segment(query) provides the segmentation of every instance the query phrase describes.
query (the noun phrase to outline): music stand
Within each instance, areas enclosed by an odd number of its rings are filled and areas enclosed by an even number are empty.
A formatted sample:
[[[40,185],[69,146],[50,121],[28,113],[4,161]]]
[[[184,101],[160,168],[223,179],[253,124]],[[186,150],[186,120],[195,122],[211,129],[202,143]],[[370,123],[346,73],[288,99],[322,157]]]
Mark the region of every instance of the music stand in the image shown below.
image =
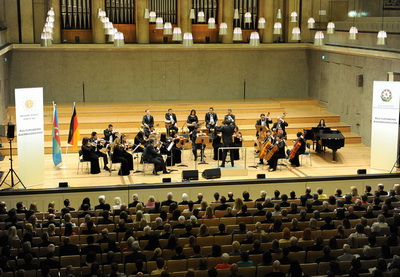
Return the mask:
[[[170,154],[171,161],[170,159],[171,164],[170,168],[170,172],[175,171],[176,171],[178,170],[172,169],[174,161],[173,163],[173,153],[172,148],[174,144],[174,143],[175,142],[171,141],[167,148],[167,151],[170,151],[171,155]]]
[[[185,139],[180,139],[179,143],[181,146],[182,151],[184,151],[185,150],[183,146],[184,146],[185,143],[189,141],[189,139],[187,138],[183,138]],[[176,166],[180,167],[188,167],[188,165],[182,163]],[[185,155],[182,155],[182,159],[183,161],[183,156]]]
[[[140,144],[138,144],[132,152],[132,153],[136,153],[137,163],[137,170],[133,172],[135,173],[139,173],[144,172],[139,170],[138,171],[140,162],[139,157],[139,152],[135,152],[140,146]]]
[[[165,127],[167,130],[167,135],[170,136],[170,129],[172,125],[173,124],[169,121],[165,121]]]
[[[9,142],[10,146],[9,145],[10,155],[10,159],[9,157],[10,163],[10,168],[8,172],[1,183],[0,182],[0,187],[4,184],[6,184],[10,187],[13,188],[20,183],[23,187],[25,190],[26,188],[21,180],[13,168],[12,148],[12,138],[8,138]],[[11,177],[11,184],[8,184],[6,181],[6,180],[9,174]],[[14,176],[18,179],[18,183],[14,183]]]
[[[202,146],[201,151],[202,149],[201,154],[202,152],[201,158],[201,162],[198,164],[208,164],[208,163],[204,161],[205,144],[206,141],[210,142],[211,140],[212,139],[208,136],[198,136],[200,137],[196,137],[196,142],[194,143],[199,144],[203,145]]]

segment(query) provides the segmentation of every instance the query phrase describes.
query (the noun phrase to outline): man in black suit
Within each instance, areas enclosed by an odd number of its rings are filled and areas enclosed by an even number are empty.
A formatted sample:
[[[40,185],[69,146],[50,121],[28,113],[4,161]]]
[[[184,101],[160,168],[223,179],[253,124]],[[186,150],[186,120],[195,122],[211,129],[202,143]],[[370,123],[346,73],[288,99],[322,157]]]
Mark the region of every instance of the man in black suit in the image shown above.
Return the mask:
[[[228,109],[228,112],[226,116],[225,114],[224,121],[228,121],[232,124],[235,124],[235,116],[236,115],[232,114],[232,109]]]
[[[213,209],[216,210],[225,210],[229,207],[231,206],[227,204],[226,205],[226,200],[225,196],[222,196],[220,199],[220,205],[217,206]]]
[[[70,200],[69,199],[65,199],[64,202],[64,204],[65,208],[66,208],[70,211],[75,211],[75,208],[71,207],[70,204]]]
[[[148,145],[145,150],[143,154],[144,156],[144,160],[150,163],[154,163],[154,175],[158,175],[157,171],[163,171],[164,174],[168,174],[164,160],[160,154],[155,146],[155,139],[151,138]]]
[[[294,145],[295,145],[293,148],[296,146],[297,143],[301,144],[295,154],[295,156],[291,159],[289,159],[290,162],[293,166],[298,167],[300,166],[299,157],[299,155],[304,154],[306,149],[306,142],[303,136],[303,134],[302,132],[298,132],[297,135],[297,139]],[[290,153],[293,149],[291,151],[288,150],[288,153],[287,153],[290,157]]]
[[[168,128],[167,129],[167,134],[170,135],[173,130],[176,134],[178,131],[177,118],[175,114],[171,108],[169,110],[168,108],[168,113],[165,114],[165,116],[166,124],[170,124],[172,125]]]
[[[214,129],[217,125],[218,119],[217,115],[214,111],[213,107],[211,107],[210,106],[209,111],[205,116],[206,128],[210,130],[210,129]]]
[[[109,124],[107,130],[106,128],[103,132],[104,136],[104,140],[105,140],[110,143],[114,141],[117,137],[118,132],[114,130],[113,129],[113,125],[111,124]]]
[[[222,236],[231,235],[225,232],[226,228],[225,224],[223,223],[219,223],[218,228],[219,231],[213,235],[216,236]]]
[[[197,200],[192,203],[197,204],[201,204],[201,203],[203,200],[203,194],[202,193],[198,193],[197,198]]]
[[[151,209],[147,212],[150,214],[159,214],[161,211],[160,207],[161,203],[158,201],[156,201],[153,209]]]
[[[276,137],[276,141],[274,147],[278,146],[278,149],[273,155],[268,162],[270,167],[269,171],[272,172],[272,171],[276,171],[277,165],[278,160],[285,157],[285,143],[283,139],[282,140],[282,135],[278,134]]]
[[[6,203],[4,201],[0,201],[0,214],[7,214],[8,212],[7,213]]]
[[[51,224],[54,224],[56,228],[57,227],[60,227],[60,224],[58,220],[57,222],[55,215],[53,214],[49,214],[48,219],[48,221],[42,224],[43,229],[44,228],[49,228],[47,227]]]
[[[95,210],[108,210],[109,212],[110,208],[110,205],[106,203],[105,199],[105,195],[100,195],[98,198],[99,203],[100,204],[95,206]]]
[[[286,137],[287,133],[286,133],[285,129],[288,125],[288,123],[284,121],[282,117],[278,117],[277,120],[278,121],[274,123],[272,128],[277,134],[281,134],[283,136],[281,137]]]
[[[101,248],[98,244],[94,244],[95,239],[94,238],[93,236],[89,236],[86,238],[87,244],[87,246],[82,248],[81,249],[81,255],[87,255],[90,251],[97,253],[95,254],[100,254],[102,253],[102,249]]]
[[[160,206],[169,206],[173,203],[177,205],[177,202],[173,200],[173,196],[172,192],[169,192],[167,195],[167,200],[162,201],[162,205]]]
[[[147,261],[146,256],[140,250],[138,241],[134,241],[132,244],[132,246],[133,252],[125,257],[125,263],[136,263],[136,261],[140,259],[141,260],[144,262],[146,262]]]
[[[202,135],[200,126],[197,126],[193,128],[195,129],[190,133],[190,139],[192,142],[192,150],[194,157],[195,160],[197,160],[197,150],[200,149],[201,151],[201,162],[203,162],[204,152],[206,145],[201,143],[196,143],[196,140],[200,133]]]
[[[102,214],[101,214],[103,218],[98,218],[97,223],[99,225],[115,224],[113,223],[115,222],[109,219],[110,214],[108,210],[103,210]]]
[[[325,262],[329,262],[336,259],[334,258],[336,257],[334,257],[330,255],[331,251],[331,248],[328,246],[324,246],[323,251],[323,256],[320,257],[316,259],[316,263]]]
[[[71,244],[71,241],[69,237],[65,237],[63,241],[64,244],[62,246],[61,245],[59,250],[60,256],[76,255],[79,255],[79,248],[75,245]]]
[[[108,163],[108,157],[106,153],[100,151],[105,145],[104,141],[99,140],[97,136],[97,132],[93,132],[91,133],[91,137],[89,140],[90,143],[95,144],[95,154],[99,157],[103,157],[104,167],[103,169],[109,171],[109,169],[107,165]]]
[[[216,130],[222,133],[222,138],[224,147],[233,147],[232,137],[234,133],[234,130],[235,126],[228,121],[224,121],[224,126],[218,127],[217,126]],[[225,167],[226,157],[228,152],[227,148],[223,150],[221,167]],[[233,149],[230,149],[230,157],[232,168],[234,165],[234,153]]]
[[[269,113],[267,117],[263,112],[260,116],[260,120],[259,118],[256,122],[256,125],[263,126],[265,126],[267,130],[270,129],[269,124],[273,122],[269,117]],[[260,135],[257,129],[256,136],[256,137],[260,137],[258,136]]]
[[[153,131],[154,125],[154,119],[152,115],[151,116],[150,111],[151,110],[147,109],[145,111],[146,114],[143,116],[142,123],[143,127],[144,125],[144,133],[146,137],[149,137],[150,133]]]
[[[140,203],[144,206],[143,202],[140,202],[138,198],[140,198],[137,196],[139,195],[135,193],[135,194],[132,195],[132,202],[128,204],[129,209],[130,208],[132,208],[136,207],[137,204]]]

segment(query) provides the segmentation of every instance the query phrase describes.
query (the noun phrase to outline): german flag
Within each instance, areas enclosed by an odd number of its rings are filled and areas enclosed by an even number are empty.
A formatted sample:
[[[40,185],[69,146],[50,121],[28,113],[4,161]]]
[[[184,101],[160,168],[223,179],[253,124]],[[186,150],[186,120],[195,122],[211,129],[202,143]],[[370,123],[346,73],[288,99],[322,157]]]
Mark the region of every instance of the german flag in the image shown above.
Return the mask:
[[[76,111],[76,106],[74,101],[73,111],[71,119],[70,124],[68,139],[68,144],[69,144],[73,146],[73,150],[77,150],[78,148],[78,142],[80,139],[79,125],[78,122]]]

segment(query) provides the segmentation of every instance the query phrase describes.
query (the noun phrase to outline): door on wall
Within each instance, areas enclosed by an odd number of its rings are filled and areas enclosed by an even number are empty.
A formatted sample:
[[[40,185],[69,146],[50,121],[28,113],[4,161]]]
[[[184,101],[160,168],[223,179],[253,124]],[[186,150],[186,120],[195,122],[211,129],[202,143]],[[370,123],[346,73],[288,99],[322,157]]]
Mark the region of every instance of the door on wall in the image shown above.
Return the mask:
[[[180,61],[152,61],[152,100],[179,100],[180,96]]]

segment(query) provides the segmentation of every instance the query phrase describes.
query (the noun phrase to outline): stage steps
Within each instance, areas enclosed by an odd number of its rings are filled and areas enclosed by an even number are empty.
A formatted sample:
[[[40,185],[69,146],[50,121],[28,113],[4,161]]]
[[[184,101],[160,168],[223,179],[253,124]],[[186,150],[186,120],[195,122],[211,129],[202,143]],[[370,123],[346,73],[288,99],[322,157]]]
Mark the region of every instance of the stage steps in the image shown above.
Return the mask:
[[[188,131],[184,125],[191,109],[196,109],[200,122],[204,122],[204,117],[210,106],[214,107],[214,111],[218,114],[220,123],[230,107],[236,116],[236,122],[239,127],[245,141],[243,145],[247,147],[253,147],[255,138],[255,124],[261,113],[270,112],[271,119],[275,122],[277,117],[286,113],[285,121],[290,124],[287,128],[288,138],[288,145],[292,144],[297,132],[316,126],[321,118],[324,118],[329,127],[341,130],[346,139],[346,144],[361,144],[361,137],[351,131],[351,126],[340,121],[340,116],[329,112],[315,100],[304,98],[275,98],[273,99],[228,100],[224,103],[214,104],[212,100],[188,101],[160,101],[118,102],[106,103],[102,102],[92,103],[77,103],[77,113],[81,137],[89,137],[92,131],[99,133],[99,137],[103,137],[103,131],[110,123],[114,125],[114,129],[127,135],[129,140],[133,141],[134,137],[140,129],[145,109],[150,108],[159,132],[165,132],[164,116],[168,108],[172,108],[177,116],[179,131]],[[59,123],[63,153],[65,153],[72,110],[72,103],[58,103]],[[45,113],[44,117],[45,127],[45,153],[52,153],[52,103],[46,103],[44,107]],[[15,123],[15,107],[11,106],[8,110],[8,118]],[[16,153],[17,143],[16,137],[13,144],[13,153]],[[4,137],[3,144],[8,140]],[[72,151],[70,146],[68,152]]]

